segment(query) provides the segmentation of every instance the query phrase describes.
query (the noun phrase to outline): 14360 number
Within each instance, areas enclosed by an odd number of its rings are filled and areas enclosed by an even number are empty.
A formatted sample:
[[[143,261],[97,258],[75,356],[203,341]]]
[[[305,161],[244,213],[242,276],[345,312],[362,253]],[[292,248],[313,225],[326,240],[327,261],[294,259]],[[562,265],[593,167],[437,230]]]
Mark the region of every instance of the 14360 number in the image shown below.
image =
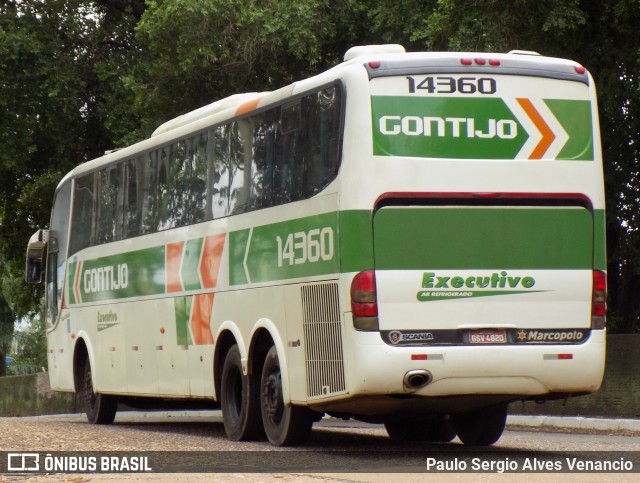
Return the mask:
[[[323,228],[313,229],[306,232],[302,231],[288,234],[284,241],[280,236],[276,236],[278,255],[278,267],[282,267],[285,263],[289,265],[295,265],[307,263],[315,263],[321,261],[329,261],[333,259],[334,255],[334,235],[332,227],[325,227]]]

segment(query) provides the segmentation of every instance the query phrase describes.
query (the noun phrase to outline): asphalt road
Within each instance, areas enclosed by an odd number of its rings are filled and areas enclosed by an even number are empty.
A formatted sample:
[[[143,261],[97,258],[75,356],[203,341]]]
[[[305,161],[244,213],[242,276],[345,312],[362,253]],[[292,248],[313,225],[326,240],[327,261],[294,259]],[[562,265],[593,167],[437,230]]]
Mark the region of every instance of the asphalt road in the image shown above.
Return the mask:
[[[171,465],[172,458],[187,460],[187,472],[204,464],[208,473],[160,474],[92,474],[86,475],[53,473],[20,480],[31,481],[113,482],[122,480],[187,481],[301,481],[371,482],[396,480],[411,481],[441,481],[444,477],[448,481],[514,481],[522,479],[522,473],[503,473],[499,470],[516,469],[521,472],[525,461],[551,466],[551,471],[527,474],[527,479],[534,481],[602,481],[602,473],[563,473],[556,471],[555,465],[566,467],[568,459],[630,461],[636,474],[624,473],[614,475],[617,481],[637,481],[640,468],[640,434],[595,431],[588,434],[523,430],[516,427],[509,427],[497,445],[481,450],[462,445],[457,439],[448,444],[414,443],[398,443],[390,440],[382,426],[330,419],[317,423],[308,444],[299,448],[275,448],[265,441],[253,442],[231,442],[225,436],[219,413],[179,413],[119,413],[114,424],[109,426],[89,425],[83,415],[70,415],[15,418],[0,418],[0,451],[81,454],[88,452],[118,452],[122,455],[149,455],[156,470],[164,463]],[[485,472],[463,473],[423,473],[429,460],[434,471],[446,464],[466,464],[468,470],[489,470]],[[0,482],[10,482],[19,477],[8,474],[0,477]]]

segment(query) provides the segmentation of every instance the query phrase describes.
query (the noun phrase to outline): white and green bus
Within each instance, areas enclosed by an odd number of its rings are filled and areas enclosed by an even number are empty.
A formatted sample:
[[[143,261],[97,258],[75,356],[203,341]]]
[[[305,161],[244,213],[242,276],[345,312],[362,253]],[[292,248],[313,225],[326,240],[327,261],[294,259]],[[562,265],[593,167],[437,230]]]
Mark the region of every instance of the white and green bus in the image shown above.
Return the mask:
[[[339,66],[272,92],[235,95],[165,123],[149,139],[78,166],[58,184],[49,228],[33,235],[27,253],[27,280],[45,279],[49,374],[53,390],[81,393],[90,423],[111,424],[120,401],[138,407],[199,402],[222,410],[225,431],[232,440],[267,438],[275,445],[302,444],[323,414],[384,424],[392,439],[452,441],[456,434],[464,444],[487,445],[496,442],[504,430],[508,402],[528,399],[540,401],[591,393],[599,388],[604,372],[606,291],[604,184],[594,81],[579,63],[525,52],[503,54],[457,53],[406,53],[400,45],[353,47]]]

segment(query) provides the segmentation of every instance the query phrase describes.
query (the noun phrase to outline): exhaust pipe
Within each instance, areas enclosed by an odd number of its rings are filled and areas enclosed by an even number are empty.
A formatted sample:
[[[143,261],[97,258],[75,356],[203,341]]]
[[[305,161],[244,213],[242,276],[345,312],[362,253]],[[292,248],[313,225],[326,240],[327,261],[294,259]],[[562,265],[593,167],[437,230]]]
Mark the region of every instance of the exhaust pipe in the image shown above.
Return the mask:
[[[420,369],[418,370],[414,370],[408,371],[405,375],[403,379],[403,383],[404,389],[408,391],[413,392],[427,385],[432,382],[433,378],[431,372],[427,370]]]

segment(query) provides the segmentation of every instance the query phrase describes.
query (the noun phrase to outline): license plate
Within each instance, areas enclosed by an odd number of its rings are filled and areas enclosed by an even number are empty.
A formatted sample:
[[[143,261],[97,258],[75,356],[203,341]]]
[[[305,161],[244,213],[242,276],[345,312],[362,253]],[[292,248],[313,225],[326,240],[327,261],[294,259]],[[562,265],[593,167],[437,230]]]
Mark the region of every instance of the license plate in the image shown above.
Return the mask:
[[[507,341],[506,333],[503,329],[498,331],[475,331],[469,333],[469,342],[472,344],[505,344]]]

